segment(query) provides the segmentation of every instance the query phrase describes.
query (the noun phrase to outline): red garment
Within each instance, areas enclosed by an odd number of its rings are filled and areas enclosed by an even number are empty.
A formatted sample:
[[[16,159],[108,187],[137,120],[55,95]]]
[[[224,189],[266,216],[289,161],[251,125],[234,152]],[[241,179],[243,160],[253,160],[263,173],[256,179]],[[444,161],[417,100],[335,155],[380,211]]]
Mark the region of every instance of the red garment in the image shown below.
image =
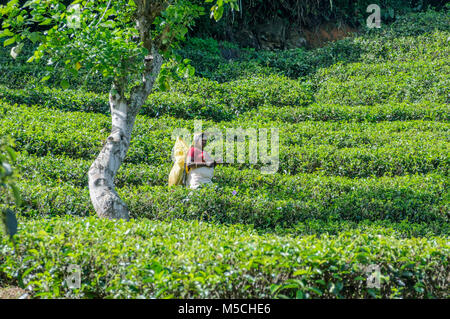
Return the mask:
[[[193,147],[191,147],[188,152],[188,156],[191,163],[204,163],[205,161],[204,156],[204,152],[201,150],[197,148]]]

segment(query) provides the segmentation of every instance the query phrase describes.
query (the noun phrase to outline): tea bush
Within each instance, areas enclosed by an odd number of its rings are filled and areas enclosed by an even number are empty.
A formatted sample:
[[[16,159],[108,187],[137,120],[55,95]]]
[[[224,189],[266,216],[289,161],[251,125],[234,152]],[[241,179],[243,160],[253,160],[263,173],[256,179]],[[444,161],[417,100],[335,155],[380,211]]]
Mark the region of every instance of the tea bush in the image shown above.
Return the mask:
[[[436,31],[417,36],[404,36],[402,35],[387,37],[386,32],[379,34],[375,31],[372,31],[376,33],[371,36],[360,36],[353,39],[354,45],[358,45],[362,50],[360,60],[350,62],[363,62],[372,63],[401,61],[405,62],[417,59],[418,60],[428,61],[439,60],[448,58],[449,49],[448,44],[449,31]]]
[[[0,88],[0,97],[2,101],[6,101],[12,104],[40,105],[40,106],[67,111],[77,111],[88,112],[109,113],[109,104],[106,96],[80,90],[65,90],[57,88],[52,88],[40,86],[20,89],[12,89],[2,85]]]
[[[435,103],[425,102],[417,103],[395,102],[370,105],[347,105],[343,104],[315,103],[307,105],[291,105],[288,100],[285,106],[272,105],[265,102],[241,115],[246,119],[256,119],[260,121],[275,120],[294,123],[309,121],[354,121],[365,122],[396,121],[419,120],[448,121],[450,117],[448,105],[444,103]],[[183,119],[191,119],[198,118],[220,122],[233,120],[238,117],[227,104],[218,102],[216,98],[206,98],[192,92],[186,93],[175,92],[156,92],[151,95],[141,110],[141,114],[151,117],[161,117],[165,115]],[[53,109],[58,109],[66,111],[76,111],[93,112],[107,114],[109,110],[107,95],[99,95],[92,92],[55,89],[46,87],[35,87],[27,89],[11,89],[0,85],[0,99],[5,102],[32,105],[39,105]]]
[[[397,222],[404,220],[417,223],[434,221],[448,223],[448,186],[443,176],[435,175],[388,178],[351,179],[321,176],[299,175],[294,177],[280,176],[266,178],[260,174],[250,171],[237,172],[224,170],[219,172],[215,180],[217,185],[196,192],[183,188],[167,188],[163,182],[161,186],[151,186],[144,181],[136,186],[126,185],[117,190],[128,205],[133,217],[146,217],[152,219],[180,218],[185,219],[203,219],[211,222],[252,224],[259,229],[288,228],[294,223],[315,219],[328,220],[369,221],[386,220]],[[73,186],[60,180],[35,180],[31,186],[28,179],[17,183],[22,193],[24,205],[21,209],[24,214],[34,216],[51,216],[69,214],[80,216],[88,215],[92,212],[87,185]],[[245,181],[250,175],[254,180]]]
[[[222,84],[205,79],[195,78],[183,84],[178,83],[171,92],[156,92],[151,95],[143,107],[141,113],[153,117],[167,115],[187,119],[199,117],[216,121],[224,121],[233,119],[241,114],[267,103],[276,107],[286,105],[304,106],[311,102],[312,94],[308,86],[281,76],[270,75],[272,76],[256,76],[250,79],[244,79]],[[80,90],[70,90],[52,89],[44,87],[31,87],[23,89],[11,89],[0,85],[0,98],[6,102],[31,105],[39,105],[67,111],[82,111],[104,113],[109,113],[108,96]]]
[[[418,121],[406,122],[355,123],[309,122],[288,125],[282,122],[254,122],[250,124],[243,121],[221,122],[218,126],[224,133],[226,128],[239,127],[280,128],[280,172],[291,174],[322,171],[327,174],[354,177],[413,174],[438,171],[447,176],[449,164],[448,137],[448,123]],[[4,115],[1,122],[0,132],[11,135],[16,141],[18,147],[23,151],[40,156],[53,154],[70,156],[75,158],[94,159],[108,133],[109,117],[99,114],[52,111],[42,108],[19,106],[11,107],[6,104],[0,104],[0,110]],[[173,144],[172,134],[176,128],[185,128],[192,130],[194,125],[193,121],[175,121],[171,118],[151,119],[139,117],[135,125],[133,139],[125,162],[132,163],[146,163],[152,165],[160,165],[169,161]],[[262,163],[253,165],[246,163],[236,167],[261,168]],[[215,123],[204,121],[204,128],[215,126]]]
[[[237,188],[226,187],[207,192],[207,195],[221,194],[221,198],[205,206],[204,201],[185,190],[179,190],[173,195],[166,187],[127,187],[119,190],[132,211],[132,216],[168,221],[180,219],[189,220],[198,220],[226,224],[234,224],[239,221],[252,226],[260,233],[273,233],[283,235],[338,234],[342,231],[378,227],[382,230],[387,228],[395,230],[399,237],[449,236],[450,232],[448,217],[441,213],[448,210],[448,202],[442,199],[447,194],[439,195],[442,190],[442,182],[434,189],[428,185],[427,191],[421,191],[412,183],[414,189],[401,191],[395,190],[396,181],[386,181],[385,185],[373,186],[370,192],[361,191],[354,194],[343,186],[341,190],[347,199],[332,205],[332,200],[326,199],[314,204],[318,191],[314,189],[307,189],[294,201],[278,201],[276,206],[271,205],[260,212],[257,208],[251,207],[251,190],[245,187],[239,188],[237,198],[233,193]],[[94,212],[89,200],[88,189],[73,186],[59,182],[33,183],[31,187],[26,187],[27,180],[20,184],[25,203],[19,210],[22,216],[29,218],[50,218],[67,215],[80,216],[93,216]],[[338,197],[339,186],[328,180],[328,189],[336,188],[331,196]],[[347,201],[347,206],[336,213],[336,206]],[[305,201],[301,212],[295,211],[301,200]],[[366,208],[362,204],[374,209],[373,216],[369,216]],[[269,197],[267,191],[259,192],[259,198]],[[283,196],[288,192],[278,191],[271,196]],[[355,184],[359,190],[366,181]],[[231,209],[233,213],[228,214],[220,209]],[[435,212],[422,215],[424,210],[431,210]],[[174,206],[174,200],[182,201]],[[252,218],[244,217],[250,213]],[[130,191],[134,196],[127,196]],[[192,204],[200,203],[199,207]],[[369,198],[362,198],[366,194]],[[340,218],[340,213],[345,218]],[[439,177],[435,181],[439,183]],[[319,192],[325,192],[325,188]],[[181,213],[175,210],[181,209]]]
[[[189,119],[198,118],[216,121],[225,121],[233,119],[235,117],[235,113],[228,105],[219,102],[215,99],[206,99],[197,94],[186,94],[175,92],[164,92],[152,94],[142,109],[141,113],[151,117],[160,117],[165,115],[185,119]]]
[[[398,102],[372,105],[353,105],[331,104],[322,104],[314,103],[305,107],[286,106],[284,107],[274,107],[270,105],[264,105],[245,114],[244,118],[249,120],[266,121],[279,121],[287,123],[296,123],[308,121],[328,121],[344,122],[348,121],[365,122],[398,121],[423,120],[448,122],[450,119],[450,109],[446,103],[431,103],[427,102],[417,103],[396,103]]]
[[[38,80],[49,70],[44,66],[25,65],[22,55],[14,63],[0,42],[0,134],[15,138],[17,186],[23,200],[19,208],[11,198],[4,203],[18,212],[19,228],[15,249],[5,236],[0,238],[0,286],[7,284],[30,288],[31,296],[37,298],[71,297],[82,298],[181,298],[258,298],[281,297],[318,298],[448,298],[450,216],[448,175],[449,171],[449,26],[446,12],[428,12],[399,19],[394,24],[375,30],[364,30],[357,35],[314,50],[257,51],[210,39],[192,39],[180,52],[191,59],[200,76],[184,81],[174,81],[167,93],[155,89],[137,118],[129,151],[115,179],[116,189],[129,207],[132,219],[129,223],[96,219],[89,197],[87,172],[110,131],[111,124],[107,94],[109,80],[87,79],[86,83],[70,78],[71,90],[57,89],[60,80],[57,69],[45,85]],[[175,129],[186,128],[192,133],[196,119],[202,119],[203,131],[215,126],[224,134],[228,128],[278,129],[280,140],[279,168],[276,174],[262,174],[262,164],[237,163],[216,168],[212,185],[195,191],[182,187],[167,187]],[[64,281],[68,264],[79,264],[82,269],[82,288],[77,290],[69,289]],[[365,266],[379,264],[381,271],[382,289],[367,289]]]
[[[447,12],[449,8],[447,4],[447,10],[436,11],[432,9],[429,9],[423,12],[410,13],[399,16],[393,23],[386,28],[379,30],[374,29],[370,30],[366,30],[369,34],[371,33],[380,34],[387,38],[395,38],[401,36],[418,36],[431,33],[435,31],[443,31],[450,32],[450,18]]]
[[[207,196],[220,196],[219,202],[226,201],[238,210],[245,206],[239,206],[241,198],[247,199],[257,195],[262,199],[274,200],[281,199],[309,203],[301,208],[312,213],[310,219],[302,220],[302,223],[319,219],[323,220],[338,214],[341,222],[345,220],[354,222],[392,220],[397,222],[411,219],[425,224],[428,232],[450,233],[431,225],[435,223],[428,216],[441,214],[438,220],[447,220],[449,216],[444,214],[448,207],[448,187],[444,176],[435,175],[353,179],[306,174],[298,174],[294,176],[278,174],[272,175],[262,174],[256,170],[236,170],[231,167],[221,167],[216,170],[214,180],[221,189]],[[92,213],[86,188],[87,184],[87,171],[92,161],[76,160],[65,157],[51,156],[44,157],[20,156],[16,165],[25,180],[22,185],[26,204],[21,211],[31,211],[41,216],[67,214],[84,215]],[[166,186],[170,165],[154,166],[139,164],[124,164],[116,178],[116,185],[133,206],[133,214],[147,216],[148,211],[154,212],[153,193],[157,197],[162,196],[157,214],[151,215],[165,218],[164,210],[173,209],[172,190],[164,188],[147,188],[146,186]],[[295,207],[288,207],[290,201],[279,201],[276,208],[269,205],[268,210],[279,210],[297,220],[300,215],[295,211]],[[282,216],[281,222],[270,224],[268,228],[257,221],[258,229],[286,229],[289,225]],[[215,203],[217,210],[210,213],[208,219],[216,219],[230,207]],[[188,199],[188,190],[180,193],[176,196],[183,204],[181,210],[185,210],[191,204]],[[201,218],[203,211],[211,211],[210,206],[198,205],[196,213],[186,218]],[[26,185],[32,180],[37,187],[28,188]],[[326,228],[329,232],[340,225]],[[143,195],[127,196],[127,192]],[[174,217],[185,218],[182,213]],[[225,222],[235,222],[234,217]],[[65,188],[72,191],[61,191]],[[256,213],[255,217],[263,217]],[[150,202],[144,197],[149,196]]]
[[[206,99],[215,99],[227,105],[238,114],[256,108],[265,103],[275,106],[293,105],[300,106],[306,105],[310,103],[312,99],[312,93],[307,84],[292,80],[286,77],[277,75],[271,75],[267,76],[255,75],[254,77],[219,84],[218,82],[200,78],[195,78],[182,82],[177,83],[174,87],[174,90],[187,94],[191,94],[196,93]]]
[[[331,68],[322,70],[315,75],[318,88],[315,96],[318,103],[324,103],[354,105],[372,105],[381,103],[400,102],[426,102],[449,103],[449,79],[447,75],[450,71],[449,60],[427,61],[417,60],[405,62],[390,62],[373,64],[361,63],[354,63],[346,66],[339,64]]]
[[[33,297],[44,298],[174,298],[264,298],[280,296],[307,298],[365,298],[369,297],[392,298],[442,298],[447,296],[448,288],[447,275],[449,271],[448,259],[449,249],[448,243],[444,238],[420,239],[398,239],[388,231],[384,233],[366,231],[344,232],[337,236],[324,236],[287,237],[272,235],[259,235],[250,229],[239,226],[219,226],[196,221],[185,222],[177,220],[170,223],[153,221],[144,219],[129,222],[65,217],[49,219],[23,221],[17,240],[20,244],[16,251],[1,237],[0,273],[17,282],[32,289]],[[367,288],[365,267],[371,264],[379,264],[382,285],[380,290]],[[81,289],[68,289],[66,282],[66,269],[69,264],[78,264],[81,268]]]
[[[227,60],[220,55],[220,44],[212,38],[203,39],[191,38],[188,43],[181,51],[183,55],[189,57],[200,76],[221,82],[231,81],[248,75],[250,70],[253,74],[262,73],[266,74],[279,73],[294,79],[314,74],[318,69],[327,68],[337,63],[346,64],[356,62],[372,63],[373,62],[416,59],[434,59],[448,55],[448,43],[447,43],[450,21],[449,15],[445,10],[441,11],[427,10],[429,11],[398,16],[395,22],[391,24],[385,24],[379,29],[370,29],[364,28],[355,36],[330,43],[323,47],[312,50],[298,49],[272,51],[236,48],[237,56],[231,60]]]
[[[65,156],[52,155],[46,156],[42,156],[26,155],[22,154],[17,159],[16,165],[20,171],[23,178],[29,179],[42,184],[50,183],[54,181],[65,183],[78,187],[85,187],[88,182],[88,178],[87,173],[93,160],[75,159]],[[171,163],[166,163],[162,165],[156,166],[145,164],[138,164],[124,163],[119,170],[115,180],[116,186],[121,187],[128,185],[140,185],[144,184],[151,185],[162,185],[166,184]]]

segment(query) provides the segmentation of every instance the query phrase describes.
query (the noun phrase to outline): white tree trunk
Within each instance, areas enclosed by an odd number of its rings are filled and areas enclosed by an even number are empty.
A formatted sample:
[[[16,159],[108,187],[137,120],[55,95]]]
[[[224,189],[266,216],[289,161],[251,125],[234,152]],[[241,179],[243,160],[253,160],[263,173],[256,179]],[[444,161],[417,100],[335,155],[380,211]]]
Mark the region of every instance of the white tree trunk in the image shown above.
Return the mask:
[[[143,46],[151,54],[145,57],[141,84],[132,88],[129,99],[125,99],[125,90],[127,83],[126,75],[114,81],[109,100],[112,119],[112,130],[96,160],[92,164],[88,173],[90,197],[95,210],[99,217],[129,220],[129,212],[127,206],[118,195],[115,189],[114,178],[125,157],[130,144],[132,131],[137,114],[151,92],[155,81],[160,71],[163,61],[162,57],[158,52],[158,47],[152,42],[151,27],[154,20],[167,6],[167,2],[162,0],[153,1],[135,0],[137,7],[137,17],[136,24]]]
[[[94,161],[89,170],[89,183],[90,197],[95,210],[99,217],[112,218],[129,219],[129,212],[126,204],[120,198],[115,189],[114,179],[117,172],[124,159],[130,144],[131,135],[135,119],[135,113],[130,111],[130,107],[126,101],[118,96],[115,97],[111,95],[110,102],[112,121],[112,130],[96,160]]]
[[[162,57],[154,50],[152,55],[146,57],[146,71],[143,76],[143,80],[142,84],[132,89],[130,99],[124,99],[123,84],[119,87],[113,87],[109,99],[112,121],[112,128],[111,132],[98,156],[91,166],[88,173],[90,197],[95,210],[99,217],[114,219],[129,219],[129,212],[127,206],[118,195],[115,189],[114,178],[127,153],[130,144],[132,132],[136,116],[150,93],[163,62]]]

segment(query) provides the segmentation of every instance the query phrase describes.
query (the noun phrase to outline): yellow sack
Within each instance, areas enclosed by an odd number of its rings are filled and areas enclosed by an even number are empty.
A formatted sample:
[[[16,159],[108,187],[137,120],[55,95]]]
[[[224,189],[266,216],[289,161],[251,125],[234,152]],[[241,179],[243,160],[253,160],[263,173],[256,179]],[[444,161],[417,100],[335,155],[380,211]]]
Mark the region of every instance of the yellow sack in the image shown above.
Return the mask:
[[[173,148],[173,152],[174,164],[169,175],[168,184],[169,186],[176,185],[181,185],[183,176],[184,166],[187,153],[189,148],[188,147],[181,137],[177,137],[177,139]]]

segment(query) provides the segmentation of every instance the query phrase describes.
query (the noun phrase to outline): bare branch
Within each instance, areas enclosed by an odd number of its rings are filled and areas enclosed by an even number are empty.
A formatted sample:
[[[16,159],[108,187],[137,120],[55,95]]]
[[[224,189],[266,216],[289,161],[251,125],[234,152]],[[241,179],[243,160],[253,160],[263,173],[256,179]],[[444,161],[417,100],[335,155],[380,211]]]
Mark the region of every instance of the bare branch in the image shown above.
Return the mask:
[[[95,25],[97,26],[99,25],[105,15],[109,8],[111,3],[111,0],[109,0],[109,1],[106,7],[104,12],[103,13],[103,14],[100,18],[97,24]]]

